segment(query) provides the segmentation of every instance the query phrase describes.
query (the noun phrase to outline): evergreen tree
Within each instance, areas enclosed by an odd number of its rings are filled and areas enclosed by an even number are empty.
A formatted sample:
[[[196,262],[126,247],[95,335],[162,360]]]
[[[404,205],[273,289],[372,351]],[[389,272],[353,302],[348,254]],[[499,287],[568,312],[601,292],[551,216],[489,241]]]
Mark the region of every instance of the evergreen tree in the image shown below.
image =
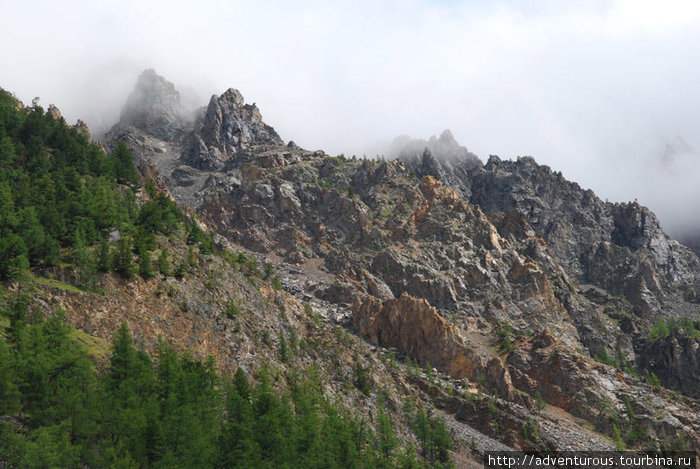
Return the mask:
[[[4,237],[9,231],[14,229],[17,226],[18,222],[15,211],[14,202],[9,184],[5,180],[0,180],[0,238]]]
[[[234,375],[234,389],[243,399],[248,400],[251,394],[251,390],[249,382],[246,374],[244,370],[239,366],[236,371]]]
[[[30,266],[27,258],[27,250],[24,242],[22,238],[15,234],[10,234],[0,238],[0,280],[19,280],[24,271]]]
[[[133,264],[132,244],[128,238],[122,236],[117,243],[116,249],[113,255],[113,270],[123,277],[129,279],[133,277],[135,268]]]
[[[96,275],[94,263],[87,246],[82,230],[76,230],[74,238],[74,246],[73,261],[77,269],[79,285],[86,286],[93,288],[96,286]]]
[[[138,181],[136,170],[133,163],[133,157],[130,151],[123,142],[119,142],[115,148],[112,155],[114,159],[115,171],[115,175],[118,181],[125,184],[136,185]]]
[[[110,361],[110,389],[116,391],[122,384],[133,378],[137,375],[137,351],[134,346],[132,338],[126,323],[122,323],[113,338],[112,344],[113,352]]]
[[[5,341],[4,337],[0,336],[0,415],[12,414],[20,408],[20,399],[21,395],[16,383],[15,362],[14,356],[9,346]]]
[[[282,331],[280,331],[279,336],[279,353],[281,361],[285,363],[289,361],[289,351],[286,340]]]
[[[157,260],[157,266],[160,273],[166,278],[171,275],[171,270],[170,263],[168,259],[168,252],[164,247],[160,252],[159,256]]]
[[[139,262],[139,275],[145,279],[151,279],[154,275],[149,251],[145,247],[141,251]]]
[[[398,440],[392,426],[390,417],[381,411],[377,414],[377,443],[383,467],[393,467],[393,453],[398,444]]]
[[[97,269],[101,272],[109,272],[112,262],[110,254],[110,250],[109,245],[105,237],[100,242],[98,253],[97,264]]]

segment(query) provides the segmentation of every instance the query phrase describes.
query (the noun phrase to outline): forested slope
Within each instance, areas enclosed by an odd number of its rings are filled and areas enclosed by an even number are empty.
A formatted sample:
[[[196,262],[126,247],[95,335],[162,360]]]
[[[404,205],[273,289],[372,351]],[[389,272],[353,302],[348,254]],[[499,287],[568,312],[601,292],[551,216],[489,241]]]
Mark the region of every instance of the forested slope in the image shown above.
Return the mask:
[[[186,351],[176,335],[135,345],[125,321],[113,331],[111,343],[72,328],[77,313],[65,303],[57,304],[57,294],[68,296],[79,305],[94,302],[109,306],[114,284],[121,289],[171,285],[162,302],[180,293],[179,284],[203,282],[205,268],[213,264],[233,272],[233,279],[247,284],[237,298],[216,306],[218,319],[246,333],[247,295],[255,296],[258,285],[277,293],[281,281],[270,264],[259,266],[255,257],[214,246],[213,239],[152,180],[139,181],[129,150],[121,144],[109,155],[79,129],[67,126],[56,112],[46,112],[36,104],[26,109],[6,91],[0,91],[0,314],[0,465],[11,467],[393,467],[448,463],[452,443],[443,421],[427,414],[421,407],[408,411],[408,423],[423,444],[417,449],[410,438],[401,443],[391,415],[380,410],[370,419],[324,392],[322,367],[301,360],[305,346],[292,331],[288,343],[282,331],[272,352],[257,359],[251,378],[240,365],[235,373],[219,371],[214,357]],[[369,389],[369,377],[359,377],[357,394]],[[263,347],[270,348],[270,331],[262,333]],[[191,313],[183,300],[180,315]],[[114,316],[121,314],[114,303]]]

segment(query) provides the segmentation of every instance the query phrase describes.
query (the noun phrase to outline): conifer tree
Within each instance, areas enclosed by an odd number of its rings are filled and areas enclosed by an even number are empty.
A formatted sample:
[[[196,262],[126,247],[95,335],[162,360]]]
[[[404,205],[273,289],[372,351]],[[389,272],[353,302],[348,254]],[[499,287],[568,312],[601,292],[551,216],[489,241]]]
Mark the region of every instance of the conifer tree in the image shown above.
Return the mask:
[[[131,152],[123,142],[119,142],[116,146],[113,153],[115,168],[115,175],[118,181],[125,184],[136,185],[138,181],[136,170],[133,163],[133,158]]]
[[[160,252],[159,256],[157,260],[157,266],[159,271],[163,277],[167,277],[171,275],[171,270],[170,263],[168,259],[168,252],[164,247]]]
[[[97,260],[97,269],[101,272],[107,272],[110,270],[111,264],[110,248],[106,238],[103,238],[100,243]]]
[[[123,236],[119,240],[113,256],[113,270],[123,277],[128,279],[133,277],[134,271],[132,248],[131,240]]]
[[[154,276],[150,253],[146,248],[142,248],[141,250],[139,262],[139,274],[142,278],[146,279],[150,279]]]
[[[78,281],[82,286],[94,287],[96,282],[95,271],[95,267],[86,243],[84,234],[82,230],[76,230],[74,237],[74,246],[73,261],[77,269]]]

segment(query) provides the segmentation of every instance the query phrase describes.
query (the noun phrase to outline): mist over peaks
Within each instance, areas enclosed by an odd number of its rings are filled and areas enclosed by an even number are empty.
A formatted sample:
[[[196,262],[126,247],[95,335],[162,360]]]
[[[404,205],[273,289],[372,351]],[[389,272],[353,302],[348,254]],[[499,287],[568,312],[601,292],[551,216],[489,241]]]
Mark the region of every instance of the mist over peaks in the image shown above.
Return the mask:
[[[456,141],[452,133],[449,129],[445,129],[438,138],[434,135],[428,139],[416,138],[407,135],[403,135],[395,138],[391,143],[381,143],[376,146],[371,153],[383,155],[389,158],[398,158],[404,161],[411,161],[418,160],[423,158],[423,154],[427,151],[439,162],[446,165],[452,165],[456,163],[465,163],[469,166],[474,166],[481,165],[482,161],[478,157]]]
[[[184,128],[186,119],[186,112],[181,103],[180,93],[176,90],[174,84],[157,74],[154,69],[147,69],[139,77],[134,88],[121,111],[120,122],[146,131],[160,138],[170,138]]]

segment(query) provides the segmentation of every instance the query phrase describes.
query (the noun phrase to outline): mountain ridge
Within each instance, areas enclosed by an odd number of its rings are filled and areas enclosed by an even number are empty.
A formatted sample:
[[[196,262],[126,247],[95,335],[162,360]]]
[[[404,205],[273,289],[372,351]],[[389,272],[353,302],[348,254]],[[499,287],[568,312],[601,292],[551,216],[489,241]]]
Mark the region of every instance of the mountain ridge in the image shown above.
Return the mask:
[[[365,295],[387,302],[406,294],[426,301],[465,333],[478,324],[496,333],[505,323],[516,331],[505,334],[512,343],[529,334],[540,334],[552,327],[563,347],[582,350],[587,357],[613,362],[636,373],[654,373],[669,383],[681,383],[669,370],[697,376],[697,367],[682,370],[671,362],[697,363],[696,352],[685,346],[678,357],[664,356],[645,336],[659,319],[693,318],[697,310],[691,298],[700,264],[695,254],[666,235],[652,212],[636,203],[608,204],[529,157],[507,162],[493,156],[484,165],[444,133],[441,139],[466,154],[464,159],[437,158],[428,146],[392,161],[333,158],[270,139],[247,141],[216,157],[217,165],[208,165],[209,155],[194,160],[184,147],[175,148],[168,163],[155,159],[159,173],[176,198],[191,206],[203,220],[230,241],[303,270],[312,263],[318,263],[333,276],[330,283],[315,285],[312,295],[351,311],[343,317],[356,317],[364,309],[356,302]],[[511,398],[516,389],[510,383],[523,372],[524,362],[495,360],[493,372],[471,365],[470,380],[477,380],[480,368],[487,377],[488,385]],[[591,419],[591,401],[566,404],[579,409],[579,417]],[[391,346],[372,327],[361,329],[379,345]],[[207,148],[216,146],[217,140],[192,130]],[[695,396],[694,378],[678,389]],[[485,352],[478,346],[461,352],[461,356]],[[261,124],[249,116],[240,123],[251,126]],[[149,154],[142,144],[140,154]]]
[[[72,324],[107,340],[120,317],[129,323],[147,347],[161,333],[202,354],[214,350],[226,371],[258,369],[265,361],[282,377],[301,364],[317,366],[324,377],[324,393],[371,420],[381,411],[392,415],[405,446],[418,440],[400,403],[407,400],[443,417],[457,445],[450,455],[456,465],[468,467],[484,450],[509,448],[584,449],[700,447],[698,379],[697,257],[665,235],[653,214],[637,204],[608,204],[529,157],[515,161],[458,159],[433,154],[430,148],[391,161],[335,157],[284,143],[240,93],[231,88],[189,117],[178,114],[175,86],[151,71],[144,80],[159,82],[145,88],[166,96],[145,101],[147,109],[133,113],[137,97],[129,100],[124,117],[102,140],[108,149],[129,148],[140,178],[174,199],[194,219],[185,238],[156,238],[160,250],[168,246],[187,273],[181,278],[115,280],[109,274],[98,279],[112,291],[112,299],[71,291],[40,288],[37,304],[61,304]],[[72,266],[46,273],[73,284]],[[445,147],[468,151],[443,132]],[[136,203],[146,204],[154,196],[140,189]],[[297,344],[292,361],[284,350],[292,340]],[[213,245],[203,241],[201,230],[209,231]]]

